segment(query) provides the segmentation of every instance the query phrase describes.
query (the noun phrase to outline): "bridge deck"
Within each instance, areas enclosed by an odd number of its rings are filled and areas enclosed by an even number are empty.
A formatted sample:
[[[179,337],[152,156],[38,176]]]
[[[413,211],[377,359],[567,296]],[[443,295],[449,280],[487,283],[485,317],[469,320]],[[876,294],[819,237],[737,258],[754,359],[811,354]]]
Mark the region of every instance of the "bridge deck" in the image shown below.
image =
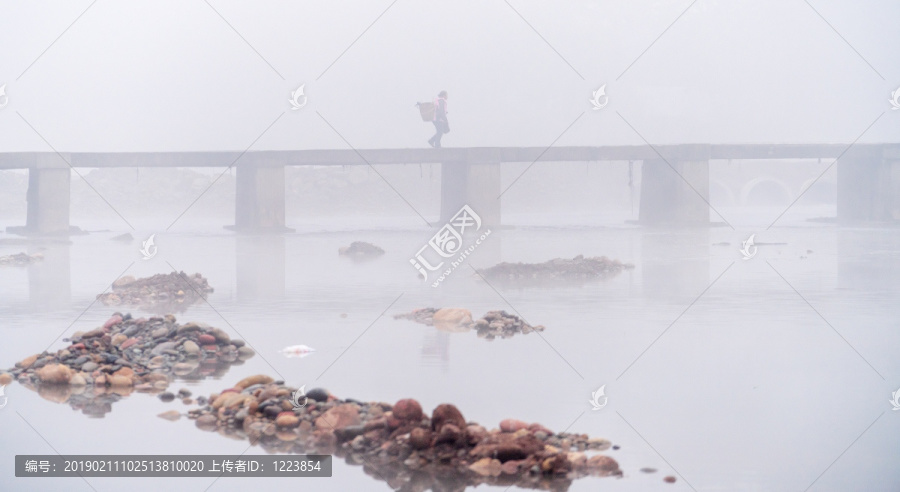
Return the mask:
[[[264,166],[406,164],[468,162],[573,162],[639,160],[662,158],[670,160],[749,159],[837,158],[849,148],[850,144],[679,144],[681,145],[574,147],[497,147],[397,149],[358,149],[267,151],[109,152],[62,152],[63,159],[51,152],[14,152],[0,153],[0,169],[17,169],[39,167],[190,167],[226,167],[233,164],[240,166]],[[888,152],[900,158],[900,144],[856,144],[851,147],[856,151]]]

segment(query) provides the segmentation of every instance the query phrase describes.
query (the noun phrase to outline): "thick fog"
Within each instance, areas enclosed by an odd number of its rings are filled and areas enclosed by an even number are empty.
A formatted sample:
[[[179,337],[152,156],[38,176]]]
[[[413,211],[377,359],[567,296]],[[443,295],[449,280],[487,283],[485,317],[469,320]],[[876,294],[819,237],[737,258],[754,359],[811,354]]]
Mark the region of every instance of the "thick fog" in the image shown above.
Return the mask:
[[[430,100],[441,89],[449,91],[453,146],[531,146],[574,145],[749,142],[887,142],[898,133],[900,121],[886,117],[865,131],[889,106],[887,100],[900,83],[896,59],[900,4],[893,2],[716,1],[416,2],[262,2],[204,1],[3,3],[0,19],[0,84],[5,83],[10,104],[0,112],[0,148],[11,150],[118,151],[256,149],[363,148],[420,147],[427,136],[413,103]],[[303,83],[309,103],[300,111],[289,111],[289,95]],[[604,83],[610,103],[601,111],[591,111],[590,94]]]
[[[900,227],[900,2],[893,0],[453,0],[255,1],[213,0],[0,2],[0,461],[0,490],[130,490],[135,492],[301,488],[305,490],[477,490],[618,491],[895,490],[900,478],[900,357]],[[332,478],[273,477],[258,482],[230,476],[32,478],[22,459],[59,455],[244,455],[266,460],[316,452],[334,456]],[[423,117],[416,103],[429,102],[446,90],[450,131],[435,143],[442,120]]]

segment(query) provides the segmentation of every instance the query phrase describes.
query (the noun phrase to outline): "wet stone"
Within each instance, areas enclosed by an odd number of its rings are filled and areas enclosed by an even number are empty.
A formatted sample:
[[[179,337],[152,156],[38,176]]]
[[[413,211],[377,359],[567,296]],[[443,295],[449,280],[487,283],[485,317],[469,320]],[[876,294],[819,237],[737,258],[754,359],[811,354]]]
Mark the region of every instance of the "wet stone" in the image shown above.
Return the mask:
[[[325,402],[328,398],[328,391],[322,388],[315,388],[308,391],[306,395],[309,399],[318,402]]]

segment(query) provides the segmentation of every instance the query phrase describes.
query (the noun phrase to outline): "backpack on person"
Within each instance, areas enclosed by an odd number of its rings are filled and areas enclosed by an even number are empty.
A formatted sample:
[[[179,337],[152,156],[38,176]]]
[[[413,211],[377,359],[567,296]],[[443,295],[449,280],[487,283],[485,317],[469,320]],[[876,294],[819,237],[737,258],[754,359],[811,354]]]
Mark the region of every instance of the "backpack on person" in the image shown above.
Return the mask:
[[[415,104],[419,107],[421,117],[423,121],[430,122],[434,121],[436,108],[434,102],[418,102]]]

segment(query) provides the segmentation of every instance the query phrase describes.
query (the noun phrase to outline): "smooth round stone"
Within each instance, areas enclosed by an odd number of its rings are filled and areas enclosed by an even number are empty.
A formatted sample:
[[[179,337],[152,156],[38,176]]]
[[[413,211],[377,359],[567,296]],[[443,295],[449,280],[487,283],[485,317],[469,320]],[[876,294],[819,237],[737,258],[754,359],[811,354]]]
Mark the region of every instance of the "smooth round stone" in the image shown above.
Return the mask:
[[[99,367],[98,364],[97,364],[92,361],[89,361],[82,364],[81,369],[82,371],[90,373],[97,369]]]
[[[283,410],[279,405],[268,405],[263,411],[263,413],[267,418],[272,419],[276,418]]]
[[[173,401],[175,397],[176,396],[169,392],[165,392],[159,395],[159,399],[163,401],[164,402],[169,402]]]
[[[210,414],[206,414],[198,418],[196,422],[197,427],[203,430],[214,430],[217,425],[217,419],[215,415]]]
[[[234,339],[230,341],[231,344],[238,348],[245,346],[245,342],[242,340],[238,339]]]
[[[197,337],[198,344],[203,345],[215,345],[216,340],[215,337],[209,334],[202,334]]]
[[[238,359],[245,360],[250,358],[255,355],[255,351],[249,347],[245,346],[238,347]]]
[[[72,365],[79,366],[80,366],[89,361],[90,361],[90,358],[86,356],[80,356],[73,361]]]
[[[314,388],[307,392],[306,395],[309,399],[319,402],[323,402],[327,400],[329,395],[328,391],[323,388]]]

